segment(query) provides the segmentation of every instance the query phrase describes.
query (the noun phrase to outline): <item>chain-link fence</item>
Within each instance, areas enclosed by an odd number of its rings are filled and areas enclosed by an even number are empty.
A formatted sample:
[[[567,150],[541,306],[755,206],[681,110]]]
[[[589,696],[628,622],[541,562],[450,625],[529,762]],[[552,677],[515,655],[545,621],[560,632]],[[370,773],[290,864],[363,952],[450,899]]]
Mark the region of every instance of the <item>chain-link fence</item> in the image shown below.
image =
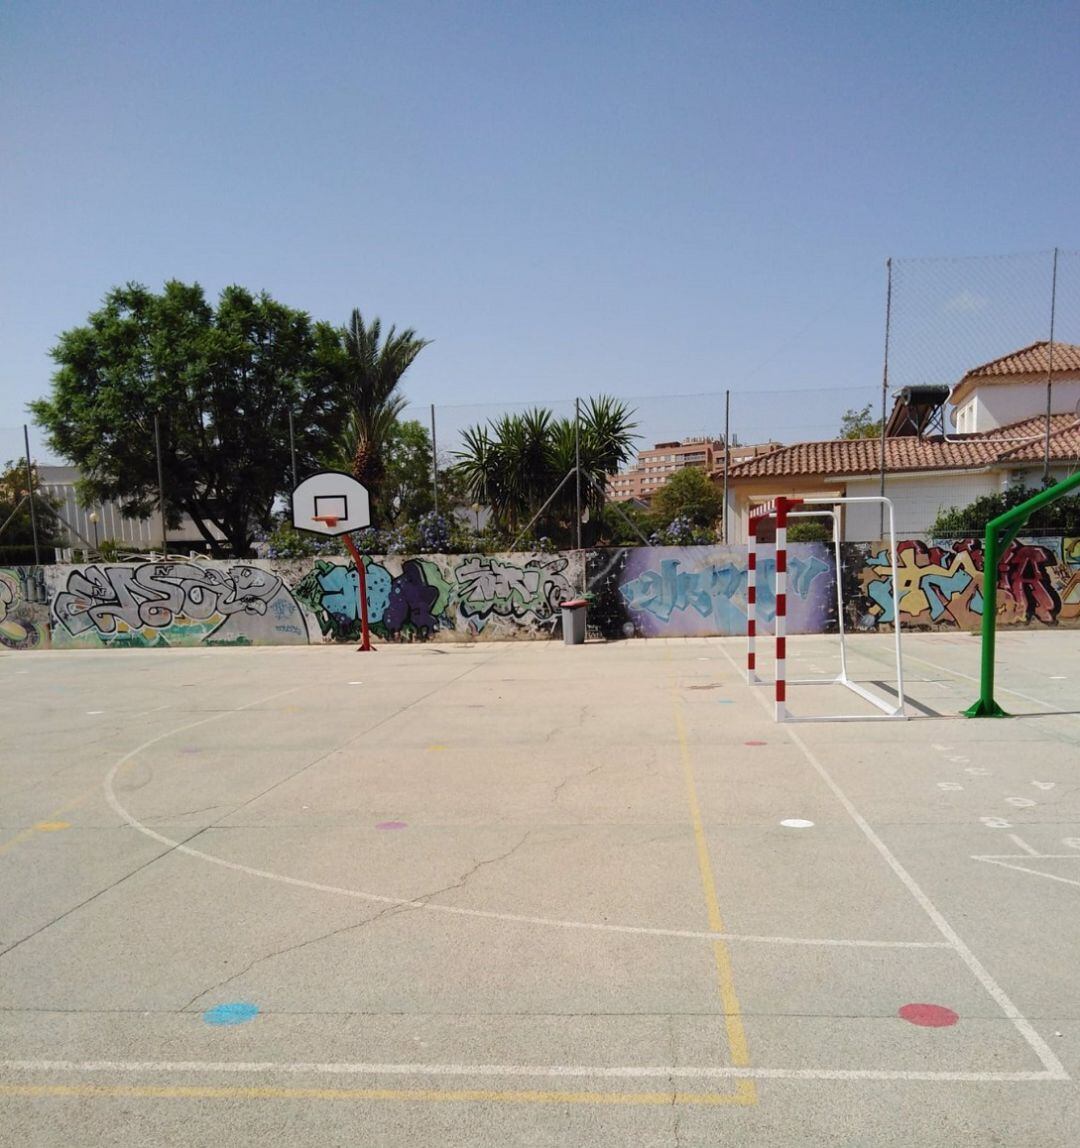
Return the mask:
[[[1037,343],[1080,344],[1080,252],[1060,250],[1039,253],[972,258],[891,260],[882,287],[885,329],[875,335],[886,354],[884,391],[881,359],[868,366],[866,330],[858,332],[859,353],[833,350],[836,366],[827,386],[818,385],[820,362],[814,378],[804,377],[798,337],[779,344],[764,358],[791,383],[783,388],[755,386],[750,377],[717,380],[713,387],[658,387],[656,394],[641,394],[613,379],[600,378],[576,397],[584,402],[603,394],[624,403],[634,424],[634,453],[644,452],[638,468],[653,472],[644,489],[652,490],[687,457],[671,444],[701,443],[707,466],[722,459],[721,443],[744,448],[762,444],[807,442],[840,437],[846,414],[860,415],[865,432],[873,435],[884,405],[886,418],[903,388],[931,385],[953,387],[973,368]],[[408,405],[401,417],[417,422],[435,442],[438,470],[445,472],[466,454],[469,429],[484,428],[495,434],[503,419],[542,407],[555,420],[574,420],[576,399],[553,382],[550,397],[540,394],[532,401]],[[1061,419],[1066,414],[1080,415],[1080,390],[1074,401],[1062,384],[1054,395],[1053,378],[1065,365],[1066,352],[1058,351],[1058,365],[1047,364],[1047,394],[1035,405]],[[0,426],[0,463],[25,457],[22,426]],[[31,454],[38,464],[58,464],[39,429],[30,427]],[[73,525],[82,541],[92,537],[93,522],[72,509]],[[960,436],[944,408],[939,433],[951,438]],[[439,501],[442,511],[456,494],[450,488]],[[888,460],[884,451],[878,454],[887,478]],[[335,460],[347,470],[348,459]]]

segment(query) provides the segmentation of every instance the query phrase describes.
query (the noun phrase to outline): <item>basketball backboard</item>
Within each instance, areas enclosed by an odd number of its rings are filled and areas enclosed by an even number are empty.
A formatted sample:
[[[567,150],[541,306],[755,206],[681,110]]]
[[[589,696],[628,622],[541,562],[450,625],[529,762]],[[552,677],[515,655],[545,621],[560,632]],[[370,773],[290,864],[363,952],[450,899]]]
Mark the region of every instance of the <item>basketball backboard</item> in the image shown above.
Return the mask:
[[[370,526],[369,496],[367,489],[350,475],[335,471],[324,471],[308,477],[293,490],[293,524],[296,529],[326,535],[341,535]]]

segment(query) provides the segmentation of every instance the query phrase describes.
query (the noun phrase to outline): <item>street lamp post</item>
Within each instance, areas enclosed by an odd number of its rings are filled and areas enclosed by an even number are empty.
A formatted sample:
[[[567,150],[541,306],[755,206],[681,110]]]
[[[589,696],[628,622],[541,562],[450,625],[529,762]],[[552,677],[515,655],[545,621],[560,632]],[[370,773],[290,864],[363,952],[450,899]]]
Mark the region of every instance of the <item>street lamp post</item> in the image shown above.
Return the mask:
[[[89,523],[93,526],[94,542],[94,549],[96,553],[99,549],[99,536],[98,529],[99,517],[96,511],[92,511],[89,516]]]

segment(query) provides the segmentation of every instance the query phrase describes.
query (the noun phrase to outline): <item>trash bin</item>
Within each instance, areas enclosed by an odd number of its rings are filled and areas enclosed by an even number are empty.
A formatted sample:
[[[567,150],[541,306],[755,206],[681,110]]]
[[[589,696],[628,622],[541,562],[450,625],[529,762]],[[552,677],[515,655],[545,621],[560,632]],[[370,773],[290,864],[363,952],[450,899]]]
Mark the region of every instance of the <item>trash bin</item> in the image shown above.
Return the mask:
[[[587,601],[584,599],[565,600],[561,603],[563,636],[565,645],[583,644],[586,636],[586,627]]]

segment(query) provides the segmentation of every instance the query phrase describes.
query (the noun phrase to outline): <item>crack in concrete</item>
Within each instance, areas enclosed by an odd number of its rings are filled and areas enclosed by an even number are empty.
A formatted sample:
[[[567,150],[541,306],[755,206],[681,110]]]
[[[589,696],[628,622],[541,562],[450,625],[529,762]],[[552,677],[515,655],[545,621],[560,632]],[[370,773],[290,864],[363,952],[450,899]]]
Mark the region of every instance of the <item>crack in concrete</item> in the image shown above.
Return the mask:
[[[374,924],[384,918],[422,908],[436,896],[463,886],[481,869],[506,860],[526,844],[533,831],[529,829],[516,844],[497,856],[478,860],[455,882],[426,893],[421,894],[404,904],[392,904],[365,918],[272,951],[254,959],[243,968],[198,993],[179,1009],[185,1013],[209,993],[217,991],[243,976],[256,966],[270,960],[337,936]]]
[[[604,764],[600,764],[580,773],[575,772],[568,775],[555,786],[552,795],[552,804],[556,805],[559,803],[561,792],[566,785],[573,781],[582,781],[604,768]]]

